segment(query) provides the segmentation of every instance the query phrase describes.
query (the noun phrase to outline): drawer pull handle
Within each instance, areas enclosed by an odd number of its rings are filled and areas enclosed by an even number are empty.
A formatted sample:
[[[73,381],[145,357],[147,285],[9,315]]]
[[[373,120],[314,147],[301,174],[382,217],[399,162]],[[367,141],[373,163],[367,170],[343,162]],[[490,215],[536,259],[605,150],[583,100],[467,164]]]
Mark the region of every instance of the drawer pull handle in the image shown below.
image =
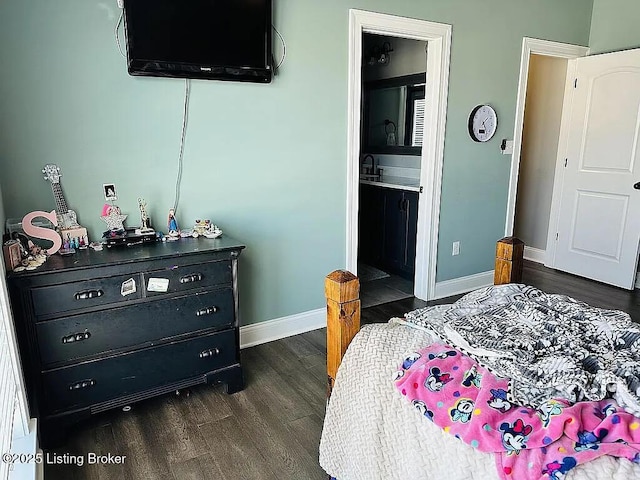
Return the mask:
[[[88,330],[87,331],[68,335],[62,337],[62,343],[65,344],[72,343],[88,339],[92,336]]]
[[[87,380],[82,380],[69,385],[69,390],[71,391],[83,389],[93,386],[96,384],[95,380],[91,379],[85,379]]]
[[[215,355],[218,355],[220,352],[218,348],[215,348],[211,349],[205,350],[201,352],[200,351],[199,358],[206,358],[211,357]]]
[[[203,277],[201,273],[193,273],[195,274],[191,274],[181,277],[180,280],[179,280],[181,284],[190,283],[198,281],[201,281]]]
[[[214,306],[210,306],[199,310],[196,313],[197,316],[201,316],[208,315],[215,313],[218,311],[218,307]]]
[[[86,291],[78,292],[74,295],[76,300],[86,299],[90,299],[100,297],[104,295],[104,292],[101,290],[88,290]]]

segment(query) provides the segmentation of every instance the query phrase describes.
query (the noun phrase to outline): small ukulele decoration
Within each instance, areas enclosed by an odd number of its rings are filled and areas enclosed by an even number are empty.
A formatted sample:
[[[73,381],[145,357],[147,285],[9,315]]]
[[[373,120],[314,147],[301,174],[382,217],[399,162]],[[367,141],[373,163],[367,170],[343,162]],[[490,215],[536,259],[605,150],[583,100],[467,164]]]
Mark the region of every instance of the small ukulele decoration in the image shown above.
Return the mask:
[[[68,208],[62,190],[60,182],[61,173],[59,167],[54,164],[47,164],[43,169],[44,179],[50,181],[56,207],[56,213],[58,221],[57,229],[61,236],[65,248],[71,248],[89,244],[86,228],[79,225],[76,213]],[[69,242],[69,246],[65,245]]]

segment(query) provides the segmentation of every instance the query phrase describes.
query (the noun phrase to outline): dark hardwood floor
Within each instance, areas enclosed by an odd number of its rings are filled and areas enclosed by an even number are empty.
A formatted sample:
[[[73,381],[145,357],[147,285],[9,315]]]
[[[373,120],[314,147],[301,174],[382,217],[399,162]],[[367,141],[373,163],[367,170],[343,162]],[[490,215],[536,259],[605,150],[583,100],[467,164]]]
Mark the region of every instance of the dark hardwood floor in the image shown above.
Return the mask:
[[[640,290],[629,291],[544,267],[543,265],[532,262],[524,261],[523,283],[534,286],[546,292],[567,295],[596,307],[620,310],[628,312],[633,321],[640,323]],[[384,322],[394,316],[402,317],[406,312],[429,305],[451,303],[463,295],[459,295],[428,302],[411,297],[370,308],[364,308],[362,314],[362,323],[369,323]]]
[[[80,425],[69,435],[67,444],[55,450],[58,455],[67,454],[86,458],[89,453],[127,455],[123,465],[45,465],[45,480],[116,479],[164,480],[201,479],[239,480],[244,479],[327,479],[317,462],[319,441],[325,407],[326,363],[326,331],[322,329],[242,350],[241,356],[245,371],[246,389],[233,395],[225,394],[222,387],[200,386],[178,396],[171,395],[135,404],[129,412],[111,411]]]
[[[545,267],[540,264],[525,261],[525,267],[523,275],[523,283],[530,284],[549,293],[557,293],[567,295],[590,304],[590,305],[602,308],[621,310],[629,313],[633,321],[640,323],[640,289],[630,291],[585,279],[580,277],[556,271]]]
[[[363,309],[369,307],[391,302],[410,297],[413,297],[414,285],[413,281],[392,274],[387,277],[368,281],[361,281],[360,290],[360,295],[361,305]]]
[[[45,465],[45,480],[120,479],[170,480],[201,479],[242,480],[249,479],[289,479],[298,480],[327,479],[317,461],[325,402],[326,331],[321,329],[243,350],[241,354],[245,371],[246,389],[233,395],[226,395],[220,387],[200,387],[192,389],[189,395],[167,396],[134,405],[130,412],[115,411],[106,413],[78,426],[70,435],[67,444],[50,453],[82,456],[86,461],[88,453],[127,455],[123,465]],[[640,297],[637,291],[630,292],[548,269],[540,265],[526,262],[523,281],[548,292],[566,294],[596,306],[627,311],[635,321],[640,322]],[[428,304],[412,297],[363,309],[362,323],[385,322],[391,318]],[[433,304],[450,303],[461,296],[457,296],[428,303]]]

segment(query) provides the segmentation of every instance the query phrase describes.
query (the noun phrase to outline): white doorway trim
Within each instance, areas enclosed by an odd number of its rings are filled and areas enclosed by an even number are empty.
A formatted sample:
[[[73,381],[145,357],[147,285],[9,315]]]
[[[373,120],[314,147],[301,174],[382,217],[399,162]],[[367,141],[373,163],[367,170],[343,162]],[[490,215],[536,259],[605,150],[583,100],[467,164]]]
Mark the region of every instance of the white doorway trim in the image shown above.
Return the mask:
[[[580,46],[524,37],[522,47],[521,62],[515,120],[514,135],[514,143],[512,156],[505,228],[505,236],[513,235],[519,171],[522,146],[522,138],[524,123],[525,106],[528,83],[529,66],[531,55],[535,54],[568,59],[572,59],[588,55],[590,48]],[[558,148],[558,156],[564,151]],[[551,250],[547,249],[547,254]]]
[[[346,268],[357,274],[358,228],[358,194],[360,162],[360,136],[362,79],[361,75],[362,33],[369,33],[406,38],[428,42],[426,77],[426,101],[428,113],[425,117],[420,179],[423,191],[419,197],[414,292],[415,297],[428,300],[435,296],[435,284],[442,173],[452,27],[449,25],[359,10],[349,9],[348,133],[347,184]]]

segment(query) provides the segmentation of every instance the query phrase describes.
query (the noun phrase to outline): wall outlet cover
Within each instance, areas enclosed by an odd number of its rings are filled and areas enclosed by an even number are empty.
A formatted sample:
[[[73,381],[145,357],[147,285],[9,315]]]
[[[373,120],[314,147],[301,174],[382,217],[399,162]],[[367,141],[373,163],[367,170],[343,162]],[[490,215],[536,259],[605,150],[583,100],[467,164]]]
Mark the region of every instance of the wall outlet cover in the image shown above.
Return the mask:
[[[506,155],[510,155],[513,154],[514,141],[510,140],[504,139],[501,144],[501,148],[502,154]]]

